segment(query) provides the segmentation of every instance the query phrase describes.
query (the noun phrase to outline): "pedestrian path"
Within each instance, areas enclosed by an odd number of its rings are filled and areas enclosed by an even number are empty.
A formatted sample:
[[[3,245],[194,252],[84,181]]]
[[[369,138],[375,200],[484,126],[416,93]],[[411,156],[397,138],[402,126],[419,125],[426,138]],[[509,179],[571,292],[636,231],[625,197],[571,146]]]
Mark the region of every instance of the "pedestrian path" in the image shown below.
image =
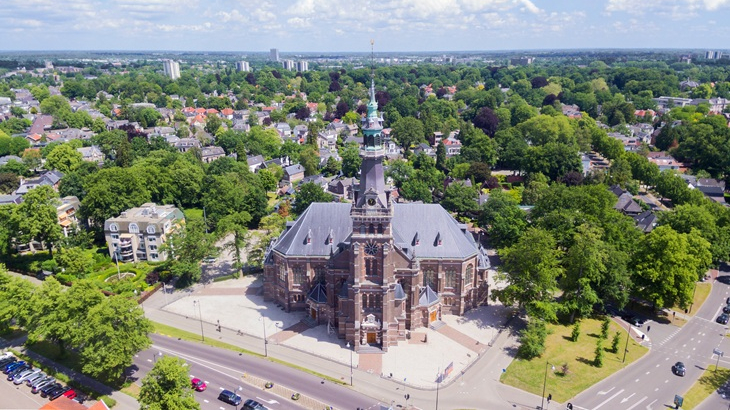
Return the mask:
[[[299,322],[281,331],[276,333],[269,338],[270,342],[279,344],[284,342],[289,339],[298,335],[310,328],[308,325],[303,322]]]
[[[461,345],[475,352],[480,354],[486,351],[488,346],[485,344],[483,344],[478,341],[452,327],[447,324],[445,324],[436,330],[450,339],[455,341]]]

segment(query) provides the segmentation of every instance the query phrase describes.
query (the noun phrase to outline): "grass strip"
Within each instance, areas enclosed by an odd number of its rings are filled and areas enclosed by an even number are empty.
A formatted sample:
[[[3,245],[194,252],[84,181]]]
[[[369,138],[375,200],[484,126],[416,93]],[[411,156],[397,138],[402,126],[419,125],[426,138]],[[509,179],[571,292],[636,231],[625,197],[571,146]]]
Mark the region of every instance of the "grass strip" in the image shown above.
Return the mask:
[[[710,365],[703,373],[702,375],[684,395],[684,400],[682,409],[689,410],[693,409],[708,397],[725,383],[727,382],[730,377],[730,369],[720,367],[715,372],[715,365]]]

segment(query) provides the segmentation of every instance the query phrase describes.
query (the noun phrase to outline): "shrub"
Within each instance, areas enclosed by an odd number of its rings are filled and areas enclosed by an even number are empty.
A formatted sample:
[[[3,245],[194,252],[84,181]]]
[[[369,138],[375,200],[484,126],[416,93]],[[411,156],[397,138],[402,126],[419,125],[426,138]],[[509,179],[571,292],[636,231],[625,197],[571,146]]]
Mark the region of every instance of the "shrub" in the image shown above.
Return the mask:
[[[579,338],[580,334],[580,322],[576,322],[573,327],[571,334],[571,341],[573,342],[577,342]]]
[[[621,331],[617,331],[612,339],[611,350],[612,353],[618,353],[618,348],[620,340],[621,335]]]
[[[603,345],[602,347],[603,341],[605,339],[599,338],[597,341],[595,352],[594,366],[599,368],[603,366],[604,352]]]
[[[603,339],[607,339],[610,325],[610,319],[607,315],[604,319],[601,326],[601,338]]]
[[[112,408],[116,405],[117,401],[112,398],[108,396],[103,396],[99,398],[99,400],[104,402],[105,403],[107,407]]]
[[[525,329],[520,333],[520,346],[518,349],[518,356],[527,360],[541,356],[545,349],[545,340],[547,336],[547,330],[544,322],[531,320]]]
[[[273,387],[275,385],[271,382],[267,382],[265,385],[265,388],[269,389]]]

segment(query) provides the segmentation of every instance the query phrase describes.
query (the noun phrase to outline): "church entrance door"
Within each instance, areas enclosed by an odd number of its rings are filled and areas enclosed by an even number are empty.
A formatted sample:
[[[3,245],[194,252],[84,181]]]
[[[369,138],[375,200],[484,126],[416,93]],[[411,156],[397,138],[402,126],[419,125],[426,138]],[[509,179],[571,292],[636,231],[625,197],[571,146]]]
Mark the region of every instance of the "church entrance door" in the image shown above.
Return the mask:
[[[317,310],[313,308],[310,309],[311,313],[311,318],[316,320],[317,318]]]
[[[429,323],[433,322],[437,320],[437,313],[439,313],[435,310],[431,312],[430,311],[429,318]]]
[[[376,333],[374,332],[371,332],[367,333],[367,343],[370,344],[375,344],[376,342]]]

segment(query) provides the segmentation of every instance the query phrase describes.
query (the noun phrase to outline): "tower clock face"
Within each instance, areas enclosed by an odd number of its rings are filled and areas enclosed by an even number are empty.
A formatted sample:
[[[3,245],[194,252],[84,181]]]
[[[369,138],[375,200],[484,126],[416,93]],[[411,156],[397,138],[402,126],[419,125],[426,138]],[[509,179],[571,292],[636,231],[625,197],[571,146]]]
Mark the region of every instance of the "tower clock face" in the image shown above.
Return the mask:
[[[378,250],[378,245],[375,243],[370,242],[365,245],[365,253],[369,255],[376,255]]]
[[[371,206],[374,206],[376,204],[376,200],[373,198],[368,198],[367,200],[367,204]]]

